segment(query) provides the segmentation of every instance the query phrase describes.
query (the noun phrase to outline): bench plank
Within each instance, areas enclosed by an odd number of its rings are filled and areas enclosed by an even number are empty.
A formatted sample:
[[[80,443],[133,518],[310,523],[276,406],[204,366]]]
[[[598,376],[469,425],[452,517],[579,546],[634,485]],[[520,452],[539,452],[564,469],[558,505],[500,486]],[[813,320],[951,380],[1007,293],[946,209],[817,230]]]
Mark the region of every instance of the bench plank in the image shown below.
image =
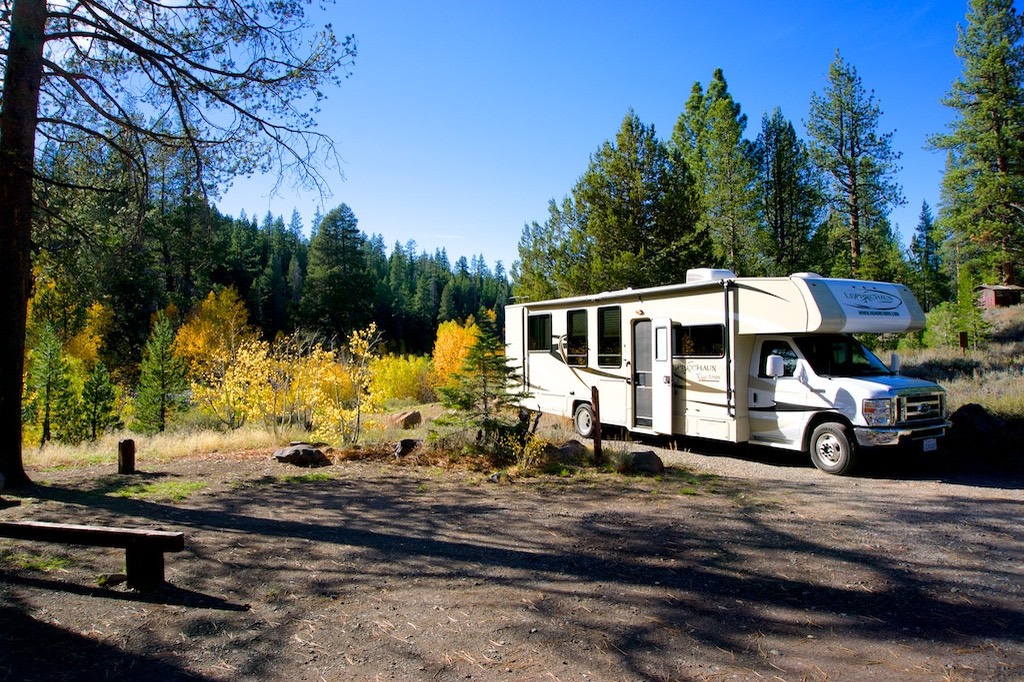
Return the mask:
[[[180,532],[71,524],[36,521],[0,521],[0,536],[19,539],[47,541],[63,543],[126,548],[130,545],[146,546],[166,552],[184,551],[184,534]]]
[[[0,537],[71,544],[111,547],[123,547],[126,551],[125,573],[128,587],[141,590],[155,588],[164,583],[164,552],[178,552],[184,550],[184,534],[179,532],[70,524],[36,521],[0,521]]]

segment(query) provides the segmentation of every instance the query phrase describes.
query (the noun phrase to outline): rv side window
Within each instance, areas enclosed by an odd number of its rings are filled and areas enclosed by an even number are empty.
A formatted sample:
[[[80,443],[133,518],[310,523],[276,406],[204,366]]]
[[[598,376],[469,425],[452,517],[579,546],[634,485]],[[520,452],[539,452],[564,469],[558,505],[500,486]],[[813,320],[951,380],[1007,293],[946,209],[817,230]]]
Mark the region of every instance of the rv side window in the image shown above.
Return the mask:
[[[542,315],[530,315],[528,319],[528,351],[550,351],[552,347],[552,327],[550,314],[544,314]]]
[[[707,357],[724,357],[724,325],[692,325],[688,326],[677,324],[673,324],[673,356],[678,357],[688,356]]]
[[[567,312],[567,324],[566,353],[569,366],[586,366],[588,361],[587,328],[587,310],[572,310]]]
[[[598,308],[598,365],[605,367],[621,367],[621,351],[622,347],[621,330],[621,311],[618,306]]]

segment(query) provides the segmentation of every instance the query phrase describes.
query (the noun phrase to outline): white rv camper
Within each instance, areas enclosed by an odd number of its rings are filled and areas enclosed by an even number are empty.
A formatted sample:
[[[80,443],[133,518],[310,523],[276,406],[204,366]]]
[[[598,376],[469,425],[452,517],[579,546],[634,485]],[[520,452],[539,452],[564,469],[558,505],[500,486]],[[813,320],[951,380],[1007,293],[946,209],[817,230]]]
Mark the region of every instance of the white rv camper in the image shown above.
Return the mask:
[[[925,451],[933,451],[948,426],[944,389],[933,383],[899,375],[897,366],[889,368],[850,334],[900,332],[922,329],[926,318],[907,287],[890,283],[824,278],[808,273],[772,278],[743,278],[725,270],[690,270],[684,284],[509,305],[506,309],[506,352],[529,395],[522,407],[572,418],[578,433],[588,438],[593,432],[592,388],[598,390],[600,422],[640,433],[687,436],[808,451],[815,466],[828,473],[846,473],[861,448],[914,442]]]

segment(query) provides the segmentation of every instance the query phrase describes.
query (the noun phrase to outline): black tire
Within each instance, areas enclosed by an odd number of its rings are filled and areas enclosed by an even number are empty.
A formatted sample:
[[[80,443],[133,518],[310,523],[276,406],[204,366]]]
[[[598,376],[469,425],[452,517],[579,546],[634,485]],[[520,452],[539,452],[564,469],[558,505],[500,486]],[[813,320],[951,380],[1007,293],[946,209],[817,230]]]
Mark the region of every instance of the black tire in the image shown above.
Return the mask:
[[[815,467],[824,472],[837,475],[849,472],[855,461],[855,444],[848,429],[842,424],[835,422],[826,422],[817,426],[812,433],[809,444],[810,456]]]
[[[576,433],[583,438],[591,438],[595,432],[594,414],[590,403],[581,403],[576,407],[573,418],[573,423]]]

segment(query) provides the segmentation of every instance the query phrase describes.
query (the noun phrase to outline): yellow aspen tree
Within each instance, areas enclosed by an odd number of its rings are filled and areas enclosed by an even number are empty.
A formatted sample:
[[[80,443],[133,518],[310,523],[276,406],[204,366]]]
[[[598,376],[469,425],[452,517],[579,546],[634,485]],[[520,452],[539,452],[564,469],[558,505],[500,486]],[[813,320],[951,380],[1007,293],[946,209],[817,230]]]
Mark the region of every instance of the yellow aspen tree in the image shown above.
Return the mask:
[[[372,394],[370,390],[371,377],[370,364],[384,336],[378,331],[376,323],[371,322],[369,326],[364,329],[355,331],[350,335],[348,343],[348,368],[350,379],[354,392],[354,408],[355,412],[354,431],[351,436],[352,442],[358,442],[361,432],[363,411],[373,411]]]
[[[448,321],[440,324],[437,333],[433,350],[434,382],[435,387],[442,387],[450,384],[453,376],[461,370],[469,353],[470,348],[475,344],[479,335],[479,329],[471,317],[464,325],[454,321]]]
[[[207,374],[211,372],[222,374],[242,344],[257,338],[257,331],[249,322],[248,310],[234,287],[228,287],[218,292],[211,292],[178,330],[175,340],[175,354],[182,358],[193,375]]]
[[[335,364],[335,353],[319,344],[293,335],[282,344],[278,352],[274,379],[275,403],[279,405],[278,413],[282,419],[312,429],[318,418],[318,406],[324,398],[321,382],[331,380]]]
[[[87,308],[85,325],[83,329],[65,344],[65,349],[69,356],[81,359],[89,368],[98,361],[100,348],[106,335],[113,323],[113,310],[99,302],[94,302]]]
[[[245,340],[236,350],[232,361],[225,366],[223,371],[211,369],[195,378],[191,384],[193,400],[202,411],[216,418],[229,428],[237,428],[252,420],[265,419],[272,400],[271,375],[272,366],[269,345],[265,342],[255,339]]]
[[[319,357],[322,361],[330,358],[332,362],[325,362],[314,367],[317,373],[312,404],[312,422],[314,433],[319,439],[329,442],[342,442],[349,440],[346,435],[351,433],[354,416],[354,410],[350,408],[351,398],[354,393],[349,374],[334,353]]]
[[[429,356],[400,356],[389,354],[372,360],[370,366],[370,390],[378,403],[383,404],[390,400],[413,400],[425,402],[435,399],[431,380],[433,366]]]

